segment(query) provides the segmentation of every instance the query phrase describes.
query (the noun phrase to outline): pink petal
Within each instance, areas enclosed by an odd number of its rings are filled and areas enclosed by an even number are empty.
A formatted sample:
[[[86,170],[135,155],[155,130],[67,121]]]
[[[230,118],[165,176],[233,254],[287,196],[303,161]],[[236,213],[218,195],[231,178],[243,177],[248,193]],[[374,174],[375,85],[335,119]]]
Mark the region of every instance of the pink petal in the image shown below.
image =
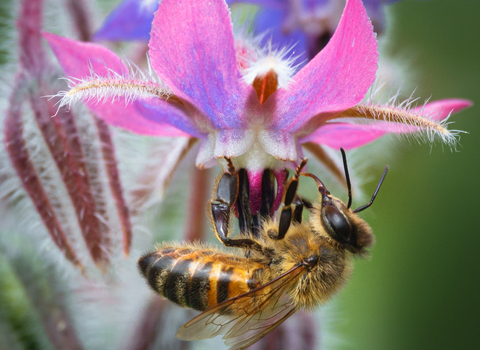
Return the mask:
[[[258,99],[252,87],[243,82],[237,66],[230,14],[224,0],[211,0],[207,1],[189,0],[163,0],[160,4],[155,16],[152,27],[151,40],[149,44],[152,66],[161,79],[172,89],[175,95],[190,102],[210,118],[215,129],[241,128],[246,123],[246,114],[244,110],[249,96],[254,96],[258,103]]]
[[[174,135],[164,135],[167,136],[186,136],[190,135],[199,138],[204,137],[204,134],[199,131],[191,118],[187,116],[184,112],[163,100],[154,98],[143,101],[138,101],[134,104],[138,113],[148,121],[150,121],[158,125],[167,125],[166,123],[176,128],[171,128],[179,131],[182,134]]]
[[[109,124],[118,127],[125,129],[138,134],[153,136],[178,137],[188,136],[190,135],[166,123],[160,123],[147,119],[141,114],[137,112],[137,106],[140,110],[140,101],[135,102],[132,104],[127,105],[121,102],[117,101],[114,103],[102,103],[96,104],[91,102],[86,104],[95,114]]]
[[[361,147],[378,139],[388,133],[408,133],[421,131],[420,129],[413,126],[401,125],[394,123],[383,121],[372,121],[372,123],[366,124],[358,124],[336,123],[327,124],[317,129],[316,131],[300,140],[302,143],[311,142],[322,144],[338,150],[341,146],[345,149],[349,149]],[[464,99],[448,99],[431,102],[423,106],[414,108],[412,111],[422,115],[429,119],[437,121],[442,121],[451,114],[459,112],[464,109],[472,106],[472,102]]]
[[[118,56],[110,50],[97,44],[76,41],[49,33],[43,33],[45,37],[68,77],[76,78],[86,78],[91,76],[91,68],[98,76],[106,76],[111,75],[113,71],[120,74],[125,75],[129,73],[128,69]],[[139,134],[159,136],[185,136],[185,133],[167,124],[154,122],[146,119],[136,111],[135,103],[127,105],[119,99],[111,103],[97,103],[94,101],[86,102],[87,106],[99,117],[105,120],[108,124],[123,128]]]
[[[104,76],[108,76],[111,70],[121,74],[128,74],[128,69],[117,55],[110,50],[100,45],[91,43],[77,41],[49,33],[43,33],[45,37],[57,58],[68,76],[79,78],[89,77],[91,75],[90,68],[92,68],[97,75]]]
[[[300,140],[303,143],[308,142],[312,142],[328,146],[334,149],[340,149],[341,147],[347,150],[349,149],[361,147],[383,136],[387,132],[376,130],[368,130],[368,126],[348,124],[344,123],[336,123],[334,124],[328,124],[321,127],[315,131],[315,132]]]
[[[348,0],[340,22],[335,33],[327,46],[294,77],[293,82],[285,88],[280,89],[267,100],[265,107],[272,111],[271,127],[295,133],[304,128],[309,121],[315,117],[315,122],[320,122],[325,117],[352,107],[360,102],[374,81],[378,57],[376,38],[361,0]]]
[[[427,115],[433,120],[440,121],[452,114],[459,112],[464,109],[472,106],[473,104],[471,101],[463,99],[446,99],[432,102],[427,104],[423,107],[418,107],[413,110],[418,113],[423,109],[422,115]]]

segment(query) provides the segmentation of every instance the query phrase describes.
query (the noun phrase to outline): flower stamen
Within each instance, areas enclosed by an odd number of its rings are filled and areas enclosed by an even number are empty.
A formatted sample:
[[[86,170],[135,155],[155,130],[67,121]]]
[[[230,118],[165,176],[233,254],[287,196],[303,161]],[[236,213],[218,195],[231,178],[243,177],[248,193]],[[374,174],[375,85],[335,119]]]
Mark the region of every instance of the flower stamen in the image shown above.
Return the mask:
[[[274,70],[269,70],[265,75],[261,76],[257,76],[254,80],[252,84],[257,93],[258,99],[259,97],[260,104],[263,104],[268,98],[271,95],[278,89],[278,77]]]

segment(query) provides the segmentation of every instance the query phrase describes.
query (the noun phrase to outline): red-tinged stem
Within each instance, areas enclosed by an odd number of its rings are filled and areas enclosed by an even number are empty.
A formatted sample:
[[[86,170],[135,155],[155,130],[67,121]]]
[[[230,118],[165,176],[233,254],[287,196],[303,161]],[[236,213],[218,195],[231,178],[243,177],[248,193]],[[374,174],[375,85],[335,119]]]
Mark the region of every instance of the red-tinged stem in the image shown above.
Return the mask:
[[[201,170],[192,165],[190,187],[190,192],[188,209],[186,222],[185,224],[186,228],[185,229],[184,240],[192,242],[195,241],[202,241],[205,237],[205,221],[206,216],[205,211],[209,195],[209,190],[210,186],[208,185],[210,177],[210,171],[206,169]]]
[[[107,252],[110,250],[110,245],[109,228],[99,218],[101,215],[107,219],[107,213],[95,200],[95,194],[101,197],[100,189],[93,186],[93,182],[96,182],[95,174],[89,172],[89,165],[87,162],[73,114],[63,108],[53,119],[57,133],[63,144],[63,149],[67,161],[70,174],[66,173],[66,178],[71,177],[73,181],[72,186],[67,186],[70,195],[73,201],[77,217],[79,221],[83,236],[92,258],[97,264],[108,263],[109,259]],[[50,115],[55,107],[52,99],[50,106]]]
[[[321,348],[316,344],[318,343],[317,336],[321,334],[316,327],[317,323],[312,315],[304,311],[299,311],[296,315],[298,320],[297,323],[297,328],[293,331],[298,334],[302,344],[299,350],[304,350],[317,349]]]
[[[62,283],[56,278],[55,269],[36,266],[38,258],[33,260],[29,257],[25,259],[27,253],[10,258],[10,264],[23,288],[23,290],[37,313],[41,319],[39,326],[43,328],[52,345],[52,349],[63,350],[82,350],[83,346],[75,330],[73,321],[68,312],[65,302],[64,292],[60,286]]]
[[[92,29],[91,16],[88,10],[88,5],[86,1],[82,0],[66,0],[67,4],[67,8],[69,9],[75,27],[78,33],[80,41],[90,41],[92,34],[91,27]]]
[[[162,315],[165,310],[165,305],[167,301],[157,296],[153,296],[147,305],[145,312],[133,337],[133,344],[127,349],[132,350],[149,350],[157,337],[158,329],[160,323],[162,319]]]
[[[47,335],[56,350],[80,350],[84,349],[74,329],[72,320],[64,308],[57,305],[49,305],[49,309],[41,310],[42,323]]]
[[[33,164],[30,159],[30,155],[24,138],[23,131],[21,108],[21,99],[16,89],[12,96],[17,98],[17,101],[11,101],[5,122],[5,140],[7,151],[17,174],[33,203],[43,222],[51,236],[53,241],[68,260],[78,267],[83,268],[68,239],[60,224],[52,205]]]
[[[132,227],[130,219],[130,212],[123,195],[123,192],[116,160],[115,151],[109,128],[105,122],[95,116],[95,119],[101,143],[101,148],[109,182],[110,187],[114,200],[122,228],[123,246],[125,255],[128,255],[130,251],[132,242]]]
[[[65,307],[65,301],[62,294],[58,291],[54,291],[53,295],[47,295],[39,288],[32,288],[32,282],[21,278],[26,290],[30,293],[30,298],[35,306],[42,320],[41,324],[54,349],[61,350],[80,350],[84,349],[74,327],[73,321]],[[56,281],[48,281],[52,287]]]
[[[166,309],[167,300],[155,295],[149,301],[134,333],[131,344],[125,349],[132,350],[151,350],[156,349],[155,344],[158,344],[159,332],[165,327],[165,323],[170,321],[168,318],[169,313],[177,311],[168,308]],[[181,350],[190,348],[191,342],[183,341],[174,338],[172,333],[172,337],[175,342],[175,348]]]
[[[22,0],[21,3],[20,12],[17,21],[17,25],[19,36],[19,59],[22,67],[35,75],[41,74],[44,67],[45,55],[42,44],[42,36],[41,34],[43,10],[43,0]]]
[[[284,336],[284,330],[285,324],[282,324],[257,342],[253,344],[250,348],[250,350],[281,350],[285,349],[280,345],[285,341]]]
[[[129,254],[132,242],[132,229],[129,210],[126,204],[124,197],[118,170],[114,147],[108,127],[104,121],[94,116],[97,129],[101,144],[101,150],[106,169],[107,175],[119,218],[121,223],[122,228],[123,246],[125,255]],[[90,41],[92,36],[91,23],[87,3],[83,0],[66,0],[72,19],[79,34],[80,40],[85,41]]]
[[[102,248],[105,240],[102,236],[99,219],[96,215],[96,206],[91,188],[89,175],[87,171],[83,153],[73,117],[70,112],[61,109],[55,117],[51,117],[55,108],[53,100],[48,101],[37,96],[31,96],[30,101],[38,126],[60,173],[76,213],[80,228],[90,254],[96,264],[108,262],[108,256]]]
[[[76,124],[74,115],[63,108],[54,119],[58,134],[64,139],[66,144],[70,151],[67,155],[70,155],[71,167],[75,180],[76,188],[83,200],[78,206],[81,211],[76,210],[78,215],[83,213],[82,232],[84,232],[84,237],[93,259],[97,263],[104,262],[108,262],[108,256],[107,252],[110,251],[111,244],[109,227],[98,217],[100,216],[107,220],[108,213],[101,203],[97,202],[96,198],[103,198],[103,189],[101,181],[98,179],[100,171],[98,168],[98,162],[86,162],[88,158],[82,145]],[[53,99],[50,105],[50,113],[52,113],[55,107]]]

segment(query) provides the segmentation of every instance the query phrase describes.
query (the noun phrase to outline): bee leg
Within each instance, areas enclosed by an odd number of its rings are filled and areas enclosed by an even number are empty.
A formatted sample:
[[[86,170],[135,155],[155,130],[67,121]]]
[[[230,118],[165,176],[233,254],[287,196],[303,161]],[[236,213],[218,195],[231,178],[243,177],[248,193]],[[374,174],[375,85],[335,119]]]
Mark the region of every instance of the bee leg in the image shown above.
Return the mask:
[[[313,209],[313,205],[311,201],[303,197],[299,196],[297,196],[298,200],[300,200],[304,208],[308,209],[309,210]]]
[[[253,240],[245,238],[232,239],[228,237],[229,222],[230,212],[230,207],[226,203],[222,203],[216,200],[211,202],[211,207],[212,215],[214,223],[214,227],[217,237],[222,243],[224,245],[228,247],[235,247],[247,249],[251,249],[259,251],[263,251],[262,246]]]
[[[238,176],[232,163],[231,160],[227,159],[228,165],[228,169],[221,177],[216,190],[216,198],[210,202],[211,212],[216,234],[220,241],[223,241],[227,237],[229,226],[231,208],[237,199],[238,191]]]
[[[238,220],[241,234],[252,232],[252,228],[253,220],[250,208],[249,197],[249,185],[247,172],[243,169],[240,169],[238,173],[238,181],[239,183],[237,200]]]
[[[294,201],[295,207],[293,214],[293,222],[295,223],[299,223],[299,225],[302,221],[302,220],[304,205],[302,201],[298,195]]]
[[[299,197],[297,196],[297,192],[299,181],[301,171],[306,164],[307,160],[305,157],[297,168],[294,176],[287,185],[283,202],[284,202],[284,206],[280,215],[278,234],[275,239],[279,240],[284,238],[290,226],[292,221],[300,223],[302,218],[303,204]],[[292,211],[292,203],[296,204],[295,205],[295,212]]]
[[[297,195],[295,201],[292,203],[295,204],[295,208],[293,214],[293,222],[295,223],[299,223],[299,225],[302,221],[303,215],[303,209],[305,208],[309,210],[313,208],[313,206],[311,202],[307,199],[301,197]]]
[[[265,218],[270,217],[272,213],[271,213],[274,201],[275,193],[275,178],[273,173],[271,169],[266,169],[262,176],[262,197],[260,212],[260,216]]]
[[[218,238],[225,246],[245,248],[253,249],[262,251],[262,247],[256,242],[250,239],[232,239],[228,238],[230,215],[231,209],[237,199],[238,193],[238,176],[233,165],[229,159],[227,159],[229,166],[228,170],[222,175],[217,188],[217,194],[216,198],[210,202],[211,211],[215,232]]]

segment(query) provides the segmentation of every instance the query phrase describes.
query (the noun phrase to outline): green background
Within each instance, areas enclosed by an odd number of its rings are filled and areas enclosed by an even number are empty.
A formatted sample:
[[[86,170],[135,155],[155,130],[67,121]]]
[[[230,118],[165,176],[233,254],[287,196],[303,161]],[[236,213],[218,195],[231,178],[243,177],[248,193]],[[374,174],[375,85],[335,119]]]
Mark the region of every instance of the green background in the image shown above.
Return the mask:
[[[371,212],[363,215],[371,224],[378,239],[370,261],[357,261],[353,278],[335,305],[336,333],[343,349],[480,349],[480,243],[479,216],[480,188],[479,184],[480,154],[478,107],[474,107],[452,117],[455,122],[450,128],[468,131],[461,139],[461,145],[455,154],[437,145],[431,150],[429,146],[399,142],[396,147],[390,173]],[[455,97],[467,98],[480,105],[480,1],[464,0],[433,0],[429,1],[403,1],[389,7],[391,31],[389,51],[392,57],[406,58],[412,69],[409,78],[418,89],[416,96],[429,97],[433,100]],[[375,184],[371,183],[366,191],[373,191]]]

